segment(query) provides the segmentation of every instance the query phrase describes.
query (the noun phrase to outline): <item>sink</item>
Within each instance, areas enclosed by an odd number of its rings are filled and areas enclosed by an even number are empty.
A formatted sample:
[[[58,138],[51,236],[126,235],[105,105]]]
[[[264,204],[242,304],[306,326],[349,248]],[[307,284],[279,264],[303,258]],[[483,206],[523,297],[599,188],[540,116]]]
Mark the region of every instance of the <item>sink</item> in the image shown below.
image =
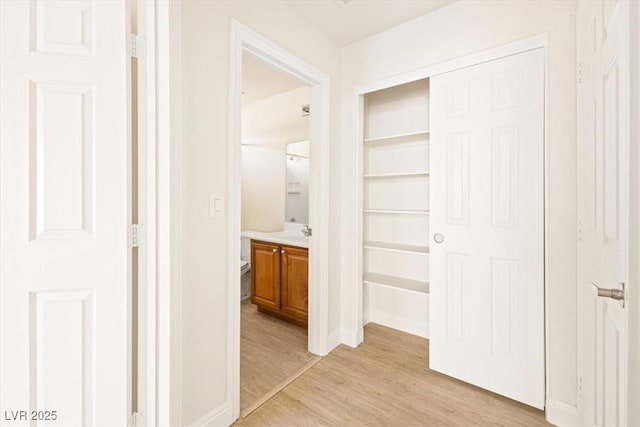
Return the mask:
[[[279,237],[293,240],[297,241],[306,242],[308,241],[308,237],[301,234],[297,234],[289,232],[283,231],[284,232],[280,232],[266,233],[264,234],[270,234],[274,236],[275,237]]]
[[[257,240],[281,244],[308,248],[308,237],[301,234],[289,231],[268,232],[250,231],[242,231],[242,236]]]

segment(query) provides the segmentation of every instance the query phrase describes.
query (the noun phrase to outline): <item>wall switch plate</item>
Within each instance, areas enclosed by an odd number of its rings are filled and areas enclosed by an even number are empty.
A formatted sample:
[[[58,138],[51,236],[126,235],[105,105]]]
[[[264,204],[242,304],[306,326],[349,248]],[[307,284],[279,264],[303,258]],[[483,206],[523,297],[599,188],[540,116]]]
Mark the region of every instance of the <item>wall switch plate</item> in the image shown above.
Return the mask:
[[[209,217],[213,218],[220,217],[224,217],[225,205],[224,197],[224,193],[210,193],[209,198]]]

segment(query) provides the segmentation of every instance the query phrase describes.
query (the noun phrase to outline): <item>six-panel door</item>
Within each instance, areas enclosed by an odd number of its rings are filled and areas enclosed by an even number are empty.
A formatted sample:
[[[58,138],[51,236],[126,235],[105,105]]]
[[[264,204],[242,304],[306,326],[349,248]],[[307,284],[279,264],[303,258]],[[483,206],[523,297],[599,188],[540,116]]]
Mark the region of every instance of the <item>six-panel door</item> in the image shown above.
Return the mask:
[[[0,246],[0,412],[9,425],[126,426],[130,408],[130,269],[130,255],[127,247],[129,151],[126,3],[122,1],[31,1],[0,1],[0,169],[1,173]]]
[[[430,368],[538,408],[544,408],[544,239],[544,50],[538,49],[435,76],[431,79],[430,202]]]
[[[281,311],[286,314],[299,319],[306,325],[308,316],[308,250],[289,246],[281,246],[281,287],[282,291],[281,300]]]
[[[628,52],[630,40],[629,22],[630,4],[624,1],[583,1],[577,17],[578,56],[581,72],[578,87],[578,211],[581,234],[578,244],[578,282],[579,366],[580,390],[578,403],[579,425],[622,426],[631,424],[627,418],[628,402],[638,402],[638,396],[628,396],[628,377],[635,374],[628,369],[628,329],[629,303],[599,296],[596,287],[621,290],[624,282],[629,287],[628,264],[637,261],[629,258],[629,160],[630,145],[638,141],[630,141],[629,91],[630,77]]]
[[[251,277],[252,295],[251,300],[254,304],[275,310],[280,310],[280,245],[252,241],[251,248],[251,258],[252,262]]]

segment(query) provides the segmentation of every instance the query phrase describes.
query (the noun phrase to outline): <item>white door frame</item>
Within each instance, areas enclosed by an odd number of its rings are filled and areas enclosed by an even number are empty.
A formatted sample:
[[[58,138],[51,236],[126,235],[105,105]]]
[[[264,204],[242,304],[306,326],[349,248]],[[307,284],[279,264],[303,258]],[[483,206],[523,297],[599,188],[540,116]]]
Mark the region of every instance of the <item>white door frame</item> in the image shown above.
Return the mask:
[[[228,348],[227,388],[234,421],[240,415],[240,298],[241,210],[241,174],[242,54],[246,51],[260,58],[275,67],[307,83],[311,87],[310,143],[311,141],[309,218],[313,233],[309,241],[309,294],[308,351],[322,356],[328,353],[328,323],[329,209],[329,157],[330,127],[329,116],[330,80],[328,76],[232,18],[230,23],[229,116],[228,165],[228,219],[227,223],[228,309],[228,329],[227,342],[231,344]]]
[[[545,119],[544,140],[544,228],[545,232],[544,241],[545,253],[544,257],[545,269],[544,274],[545,302],[545,397],[549,397],[549,321],[547,308],[549,273],[546,267],[549,263],[547,250],[549,243],[548,227],[549,221],[548,160],[547,100],[548,82],[547,57],[548,33],[538,35],[450,60],[442,63],[426,67],[356,87],[352,99],[352,110],[356,119],[356,130],[352,142],[356,160],[355,174],[356,182],[354,206],[356,219],[355,223],[356,241],[354,247],[355,264],[354,279],[354,296],[355,324],[352,326],[356,340],[355,345],[362,343],[364,338],[363,309],[363,284],[362,280],[363,262],[363,146],[362,142],[364,103],[364,95],[372,92],[423,79],[436,75],[494,60],[539,48],[545,48],[545,88],[544,115]]]
[[[154,2],[136,2],[137,11],[135,15],[137,27],[136,33],[145,39],[149,39],[149,53],[137,56],[137,89],[138,153],[137,163],[138,179],[138,223],[152,230],[155,229],[155,216],[151,214],[155,206],[155,177],[151,172],[155,166],[155,117],[151,112],[155,110],[155,85],[154,50],[154,21],[148,17],[153,16]],[[154,255],[156,246],[155,233],[149,233],[148,240],[138,247],[138,350],[137,397],[138,405],[136,417],[143,417],[148,425],[156,425],[155,401],[156,378],[155,371],[156,367],[155,348],[156,339],[155,304],[155,295],[156,259]],[[130,423],[138,423],[138,418]]]
[[[144,353],[145,363],[140,386],[144,393],[138,403],[142,418],[138,424],[162,426],[181,425],[181,344],[180,220],[181,202],[179,189],[180,181],[180,49],[180,2],[139,0],[138,43],[139,63],[139,113],[140,149],[139,191],[145,215],[138,220],[144,227],[144,243],[139,249],[145,252],[144,281],[140,283],[140,301],[142,305],[139,319],[141,348]]]

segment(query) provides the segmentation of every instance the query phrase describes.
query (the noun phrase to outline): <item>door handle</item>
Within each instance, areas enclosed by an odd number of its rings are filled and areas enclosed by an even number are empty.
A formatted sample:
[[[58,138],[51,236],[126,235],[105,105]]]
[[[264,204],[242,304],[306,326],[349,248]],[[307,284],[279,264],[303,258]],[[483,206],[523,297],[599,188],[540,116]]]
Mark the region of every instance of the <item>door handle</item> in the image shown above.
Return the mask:
[[[433,238],[436,243],[442,243],[444,240],[444,236],[440,233],[436,233]]]
[[[616,300],[621,302],[623,309],[625,306],[625,282],[619,282],[620,288],[616,289],[600,288],[594,283],[592,281],[592,285],[596,288],[598,297],[608,298]]]
[[[277,248],[273,248],[272,251],[273,253],[274,251],[274,253],[278,251],[278,249]]]

